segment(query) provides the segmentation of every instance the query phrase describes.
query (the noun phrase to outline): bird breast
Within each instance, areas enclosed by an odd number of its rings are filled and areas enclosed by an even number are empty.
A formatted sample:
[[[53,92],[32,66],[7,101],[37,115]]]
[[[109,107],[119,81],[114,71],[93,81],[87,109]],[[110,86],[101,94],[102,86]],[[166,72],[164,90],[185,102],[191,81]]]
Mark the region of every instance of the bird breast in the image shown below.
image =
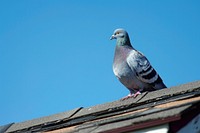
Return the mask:
[[[132,71],[126,62],[121,62],[123,63],[118,64],[120,63],[116,64],[114,64],[113,67],[113,71],[116,77],[120,79],[123,78],[128,78],[132,77],[134,73]]]

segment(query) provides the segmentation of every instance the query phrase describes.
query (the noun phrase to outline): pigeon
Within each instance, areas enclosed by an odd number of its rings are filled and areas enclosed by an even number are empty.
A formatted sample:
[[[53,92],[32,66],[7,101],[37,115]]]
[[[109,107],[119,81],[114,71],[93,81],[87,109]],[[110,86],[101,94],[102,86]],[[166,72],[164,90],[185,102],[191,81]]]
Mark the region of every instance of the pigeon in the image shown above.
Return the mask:
[[[116,45],[113,64],[113,71],[115,75],[118,79],[130,92],[130,94],[122,99],[122,100],[127,99],[131,97],[136,97],[143,92],[147,91],[153,91],[165,88],[167,88],[165,84],[163,82],[161,78],[155,70],[151,65],[148,59],[143,54],[132,47],[129,37],[128,33],[123,29],[120,28],[115,30],[113,35],[111,36],[110,40],[116,39]]]

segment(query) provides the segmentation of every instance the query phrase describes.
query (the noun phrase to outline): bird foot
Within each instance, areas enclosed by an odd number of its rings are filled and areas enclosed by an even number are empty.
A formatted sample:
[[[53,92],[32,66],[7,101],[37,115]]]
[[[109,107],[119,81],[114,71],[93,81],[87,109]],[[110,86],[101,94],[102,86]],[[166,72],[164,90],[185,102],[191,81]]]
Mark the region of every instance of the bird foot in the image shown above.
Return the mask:
[[[134,97],[132,98],[135,98],[142,93],[139,91],[138,90],[135,94],[131,93],[125,97],[122,98],[121,101]]]
[[[142,93],[139,91],[137,91],[134,95],[133,97],[135,98],[136,97]]]

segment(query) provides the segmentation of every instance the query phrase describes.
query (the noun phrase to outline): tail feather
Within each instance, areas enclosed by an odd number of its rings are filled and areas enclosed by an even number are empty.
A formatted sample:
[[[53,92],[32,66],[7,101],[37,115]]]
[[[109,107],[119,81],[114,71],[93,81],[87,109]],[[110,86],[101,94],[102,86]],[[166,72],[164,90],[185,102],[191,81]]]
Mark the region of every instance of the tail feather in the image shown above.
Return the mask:
[[[156,83],[154,88],[157,90],[167,88],[167,86],[162,82],[158,84],[157,85]]]
[[[167,88],[167,87],[163,82],[159,75],[158,76],[158,77],[156,81],[151,85],[153,85],[153,89],[154,88],[157,90],[165,88]]]

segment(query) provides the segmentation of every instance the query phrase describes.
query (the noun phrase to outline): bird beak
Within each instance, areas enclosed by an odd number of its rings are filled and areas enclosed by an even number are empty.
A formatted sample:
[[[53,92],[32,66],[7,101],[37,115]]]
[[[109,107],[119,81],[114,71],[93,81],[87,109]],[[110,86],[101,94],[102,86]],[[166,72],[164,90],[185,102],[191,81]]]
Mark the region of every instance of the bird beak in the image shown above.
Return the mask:
[[[111,39],[109,40],[116,39],[116,36],[114,35],[113,35],[109,38]]]

